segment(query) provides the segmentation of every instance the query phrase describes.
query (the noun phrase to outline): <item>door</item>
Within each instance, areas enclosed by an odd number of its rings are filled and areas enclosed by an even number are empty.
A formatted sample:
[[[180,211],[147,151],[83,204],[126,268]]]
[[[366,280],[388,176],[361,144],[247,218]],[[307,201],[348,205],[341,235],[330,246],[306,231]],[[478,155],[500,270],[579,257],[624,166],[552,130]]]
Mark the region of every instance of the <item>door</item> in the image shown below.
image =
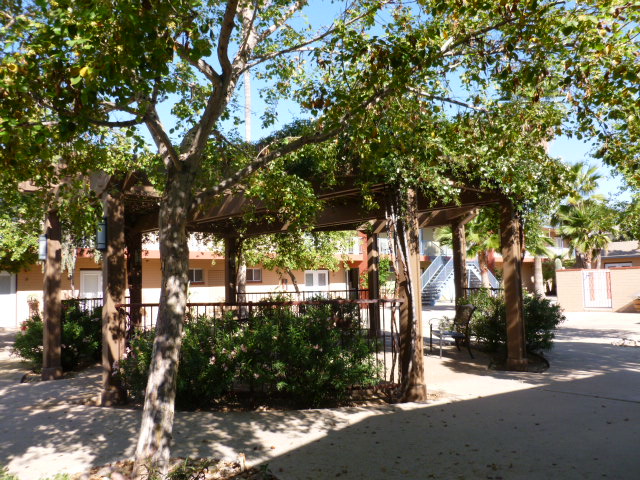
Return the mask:
[[[16,310],[16,275],[6,272],[0,272],[0,328],[13,328],[17,327]]]
[[[612,303],[610,273],[608,270],[583,270],[583,281],[584,303],[584,308],[612,308]]]

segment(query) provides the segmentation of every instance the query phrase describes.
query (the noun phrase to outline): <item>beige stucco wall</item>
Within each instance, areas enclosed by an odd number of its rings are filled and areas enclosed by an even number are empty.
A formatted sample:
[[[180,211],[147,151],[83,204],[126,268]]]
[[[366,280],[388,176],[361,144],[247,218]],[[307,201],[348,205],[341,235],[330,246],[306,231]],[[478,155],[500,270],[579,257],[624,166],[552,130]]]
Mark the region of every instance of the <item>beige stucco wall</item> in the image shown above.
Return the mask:
[[[189,292],[189,302],[224,302],[225,296],[224,260],[220,259],[213,262],[210,258],[191,258],[189,264],[189,268],[198,268],[203,270],[203,283],[190,285]],[[29,310],[27,299],[32,298],[37,298],[42,312],[42,298],[43,274],[41,265],[37,264],[17,274],[16,305],[16,325],[28,318]],[[153,255],[143,256],[142,265],[143,270],[142,281],[143,285],[142,298],[143,303],[159,303],[161,280],[161,267],[160,260]],[[62,298],[68,298],[78,297],[80,286],[80,271],[85,270],[101,270],[101,265],[96,263],[92,258],[81,257],[77,259],[74,275],[75,281],[72,288],[72,281],[67,272],[63,273],[62,282]],[[277,289],[282,291],[280,274],[262,269],[262,282],[247,282],[247,292],[270,292]],[[329,273],[329,290],[346,290],[346,275],[344,269]],[[304,291],[304,271],[294,271],[300,289]],[[288,280],[287,291],[295,291],[287,274],[284,278]]]
[[[599,311],[634,312],[633,301],[634,297],[640,294],[640,267],[628,267],[626,268],[616,268],[610,269],[612,306],[611,308],[585,308],[584,305],[583,281],[582,270],[576,269],[561,270],[556,272],[556,276],[558,293],[558,302],[565,311]]]
[[[584,298],[582,282],[582,270],[571,269],[573,270],[560,270],[556,271],[557,296],[559,305],[566,311],[571,312],[580,311],[584,311]]]
[[[610,270],[611,274],[612,298],[613,311],[622,312],[634,312],[633,299],[640,294],[640,266],[638,267],[616,268]]]

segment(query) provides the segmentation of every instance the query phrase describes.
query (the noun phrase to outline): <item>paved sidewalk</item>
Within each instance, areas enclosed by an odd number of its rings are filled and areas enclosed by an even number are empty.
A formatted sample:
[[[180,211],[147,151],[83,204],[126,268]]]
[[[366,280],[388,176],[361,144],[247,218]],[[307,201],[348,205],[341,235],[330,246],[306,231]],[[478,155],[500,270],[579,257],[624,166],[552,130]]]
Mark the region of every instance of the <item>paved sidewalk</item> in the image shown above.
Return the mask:
[[[192,455],[233,458],[244,452],[249,463],[268,462],[271,470],[283,480],[313,479],[548,479],[637,479],[640,474],[640,347],[618,346],[624,338],[640,343],[640,314],[606,314],[572,313],[559,332],[555,348],[549,355],[552,369],[542,374],[487,371],[488,359],[479,353],[473,361],[466,352],[448,348],[442,360],[436,355],[426,356],[426,380],[432,401],[402,405],[281,412],[203,413],[176,413],[174,456]],[[132,456],[139,422],[139,411],[90,407],[71,403],[99,389],[99,370],[89,371],[73,379],[29,384],[14,383],[20,378],[20,366],[8,356],[6,338],[0,334],[0,462],[24,479],[36,479],[62,472],[82,472],[89,467]]]

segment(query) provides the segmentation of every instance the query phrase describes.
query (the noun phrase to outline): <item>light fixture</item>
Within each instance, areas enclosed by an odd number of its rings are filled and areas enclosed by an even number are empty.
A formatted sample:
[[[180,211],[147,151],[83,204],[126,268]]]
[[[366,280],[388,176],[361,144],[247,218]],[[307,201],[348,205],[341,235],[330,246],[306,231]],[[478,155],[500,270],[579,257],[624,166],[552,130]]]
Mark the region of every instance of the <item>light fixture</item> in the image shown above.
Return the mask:
[[[47,235],[43,234],[39,236],[38,251],[38,260],[42,261],[46,261],[47,259]]]
[[[99,222],[97,226],[96,239],[96,250],[103,252],[107,251],[108,246],[107,237],[107,217],[103,217],[103,219]]]

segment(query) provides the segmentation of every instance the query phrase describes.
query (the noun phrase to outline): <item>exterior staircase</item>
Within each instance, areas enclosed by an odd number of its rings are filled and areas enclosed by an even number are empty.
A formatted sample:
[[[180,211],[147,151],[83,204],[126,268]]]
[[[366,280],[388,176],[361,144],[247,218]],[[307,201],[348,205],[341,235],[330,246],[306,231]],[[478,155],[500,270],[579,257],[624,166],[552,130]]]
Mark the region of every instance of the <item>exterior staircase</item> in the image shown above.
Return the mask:
[[[453,257],[445,256],[437,256],[425,271],[421,274],[422,292],[422,301],[423,305],[434,306],[440,298],[444,289],[452,286],[454,280],[453,265]],[[482,288],[481,271],[477,261],[467,261],[467,271],[469,288]],[[498,282],[491,272],[489,272],[489,277],[492,288],[498,288]]]

